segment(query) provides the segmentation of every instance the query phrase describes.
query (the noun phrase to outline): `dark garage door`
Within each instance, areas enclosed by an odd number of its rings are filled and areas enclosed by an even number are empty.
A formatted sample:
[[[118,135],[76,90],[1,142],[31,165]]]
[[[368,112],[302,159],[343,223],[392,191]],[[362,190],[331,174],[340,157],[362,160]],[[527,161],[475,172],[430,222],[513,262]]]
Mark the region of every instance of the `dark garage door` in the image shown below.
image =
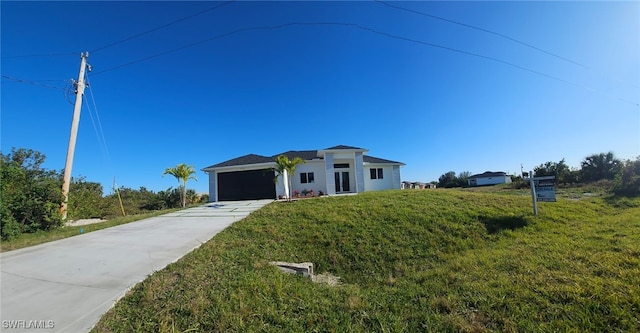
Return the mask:
[[[266,199],[275,199],[275,193],[274,172],[266,168],[261,170],[256,170],[221,173],[218,174],[218,201]]]

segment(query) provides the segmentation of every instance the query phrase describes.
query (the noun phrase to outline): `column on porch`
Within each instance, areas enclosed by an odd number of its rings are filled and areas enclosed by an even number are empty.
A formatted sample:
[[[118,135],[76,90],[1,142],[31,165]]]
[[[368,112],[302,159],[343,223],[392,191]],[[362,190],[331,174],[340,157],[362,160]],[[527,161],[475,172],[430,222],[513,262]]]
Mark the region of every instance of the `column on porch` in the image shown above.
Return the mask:
[[[354,168],[356,184],[356,192],[359,193],[364,192],[364,178],[363,157],[363,153],[361,152],[357,152],[355,153],[354,162]]]
[[[327,194],[331,195],[336,193],[335,190],[334,166],[334,163],[333,154],[329,153],[326,153],[324,157],[325,165],[326,182],[326,186]]]
[[[214,171],[210,171],[208,172],[209,178],[209,202],[216,202],[218,201],[217,190],[217,173]]]

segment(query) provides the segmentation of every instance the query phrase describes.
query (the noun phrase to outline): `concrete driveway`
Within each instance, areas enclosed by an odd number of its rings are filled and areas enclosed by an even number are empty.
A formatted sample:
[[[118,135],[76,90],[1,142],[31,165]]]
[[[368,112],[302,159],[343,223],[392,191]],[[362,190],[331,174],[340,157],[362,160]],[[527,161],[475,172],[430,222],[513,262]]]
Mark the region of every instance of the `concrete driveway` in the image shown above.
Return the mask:
[[[88,332],[109,308],[133,286],[155,271],[159,270],[190,252],[234,222],[274,200],[209,203],[205,205],[44,244],[0,254],[1,282],[0,332],[34,331],[61,332]]]

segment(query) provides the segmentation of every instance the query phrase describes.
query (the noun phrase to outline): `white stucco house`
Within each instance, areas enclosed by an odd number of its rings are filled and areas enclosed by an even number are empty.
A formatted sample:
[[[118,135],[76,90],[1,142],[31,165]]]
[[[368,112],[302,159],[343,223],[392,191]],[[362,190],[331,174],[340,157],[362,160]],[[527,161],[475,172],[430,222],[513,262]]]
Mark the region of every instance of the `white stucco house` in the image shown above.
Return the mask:
[[[292,182],[291,193],[301,193],[312,190],[317,194],[321,192],[327,194],[358,193],[366,191],[372,191],[401,188],[400,173],[400,168],[404,163],[388,160],[367,155],[368,150],[355,147],[341,145],[325,149],[317,150],[289,151],[271,156],[265,156],[250,154],[242,156],[201,169],[209,175],[209,200],[213,202],[220,201],[261,199],[277,198],[285,194],[285,187],[282,177],[278,177],[278,181],[274,182],[275,174],[274,170],[276,156],[285,155],[290,159],[301,157],[306,162],[298,165],[294,175],[290,175]]]
[[[495,172],[487,171],[481,174],[473,175],[468,178],[468,186],[479,186],[500,184],[507,183],[512,183],[511,177],[504,172]]]

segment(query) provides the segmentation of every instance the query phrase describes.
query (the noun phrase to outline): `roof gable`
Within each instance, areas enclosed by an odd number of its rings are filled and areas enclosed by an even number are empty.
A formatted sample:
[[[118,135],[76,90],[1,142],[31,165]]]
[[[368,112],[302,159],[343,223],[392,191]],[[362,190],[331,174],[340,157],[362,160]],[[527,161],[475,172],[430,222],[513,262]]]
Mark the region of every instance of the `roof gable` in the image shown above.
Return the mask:
[[[497,177],[506,176],[506,173],[504,172],[495,172],[487,171],[481,174],[478,174],[470,176],[468,179],[484,178],[493,177]]]
[[[339,145],[321,151],[315,150],[288,151],[271,156],[266,156],[251,154],[246,155],[232,159],[213,165],[207,167],[201,170],[213,169],[217,168],[237,166],[270,163],[275,162],[277,156],[284,155],[291,159],[299,157],[306,161],[315,160],[313,159],[322,160],[324,155],[323,151],[332,150],[355,150],[366,151],[365,149],[343,145]],[[389,160],[366,155],[363,154],[363,162],[368,163],[393,164],[404,165],[404,163]]]
[[[253,154],[246,155],[229,160],[210,166],[204,169],[233,166],[241,165],[256,164],[273,162],[275,160],[271,157],[269,157]]]
[[[275,162],[275,158],[280,155],[284,155],[286,156],[291,160],[295,158],[295,157],[299,157],[303,159],[304,160],[311,160],[321,158],[318,155],[317,150],[306,150],[302,151],[289,151],[285,152],[272,156],[272,158]]]
[[[350,146],[342,145],[338,145],[336,146],[324,149],[325,150],[364,150],[366,149]]]
[[[363,161],[367,163],[380,163],[399,164],[404,165],[403,163],[389,160],[371,156],[367,155],[363,155]]]

